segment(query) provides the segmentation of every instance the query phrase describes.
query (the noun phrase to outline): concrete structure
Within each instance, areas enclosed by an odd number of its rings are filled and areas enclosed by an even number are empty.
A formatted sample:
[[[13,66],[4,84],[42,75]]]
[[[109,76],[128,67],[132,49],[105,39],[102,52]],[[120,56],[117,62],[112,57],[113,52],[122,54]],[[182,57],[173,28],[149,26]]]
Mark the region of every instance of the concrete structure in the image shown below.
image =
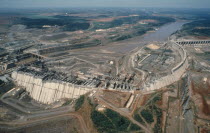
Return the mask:
[[[31,75],[33,74],[21,72],[16,71],[12,73],[12,78],[16,81],[19,86],[23,86],[33,99],[39,102],[47,104],[50,104],[54,102],[63,98],[78,98],[79,96],[84,94],[96,88],[86,86],[78,85],[76,85],[62,81],[53,80],[51,81],[44,81],[42,77]]]
[[[129,99],[126,105],[126,108],[129,108],[133,102],[134,98],[135,98],[134,95],[135,94],[132,94]]]
[[[172,42],[172,47],[178,50],[182,60],[181,61],[180,63],[171,70],[171,73],[166,76],[160,78],[154,81],[150,81],[144,84],[144,87],[145,91],[151,91],[156,90],[169,85],[179,80],[180,80],[180,79],[185,72],[188,67],[188,63],[187,56],[185,49],[180,45],[178,43]]]
[[[192,47],[199,46],[205,46],[210,45],[210,40],[193,40],[187,41],[189,40],[186,40],[182,41],[177,41],[175,42],[183,46],[194,46]]]

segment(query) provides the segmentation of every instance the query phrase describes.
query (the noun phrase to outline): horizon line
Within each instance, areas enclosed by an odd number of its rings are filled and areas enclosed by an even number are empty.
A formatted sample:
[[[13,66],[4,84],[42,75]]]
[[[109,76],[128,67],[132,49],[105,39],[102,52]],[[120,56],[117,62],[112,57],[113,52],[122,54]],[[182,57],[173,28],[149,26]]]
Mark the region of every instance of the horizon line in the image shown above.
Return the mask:
[[[141,6],[137,7],[139,6],[126,6],[128,7],[124,6],[112,6],[114,7],[110,6],[53,6],[49,7],[45,6],[37,7],[39,6],[35,7],[36,6],[32,7],[28,6],[29,7],[0,7],[0,9],[27,9],[31,8],[29,9],[33,8],[31,9],[40,8],[46,8],[44,9],[49,8],[155,8],[170,9],[168,8],[172,9],[170,8],[175,9],[210,9],[210,7],[159,7],[157,6],[158,7],[146,6],[139,7]]]

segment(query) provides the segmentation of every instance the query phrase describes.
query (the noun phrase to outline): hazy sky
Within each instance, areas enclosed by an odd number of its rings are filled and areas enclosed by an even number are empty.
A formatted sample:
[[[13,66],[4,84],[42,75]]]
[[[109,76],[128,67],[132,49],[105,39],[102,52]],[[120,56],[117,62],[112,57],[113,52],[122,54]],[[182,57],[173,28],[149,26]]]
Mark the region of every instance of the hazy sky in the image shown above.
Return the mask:
[[[22,7],[26,8],[27,7],[177,7],[175,8],[179,7],[181,8],[185,7],[189,8],[193,7],[194,8],[210,8],[210,0],[0,0],[0,8],[15,7],[21,8]]]

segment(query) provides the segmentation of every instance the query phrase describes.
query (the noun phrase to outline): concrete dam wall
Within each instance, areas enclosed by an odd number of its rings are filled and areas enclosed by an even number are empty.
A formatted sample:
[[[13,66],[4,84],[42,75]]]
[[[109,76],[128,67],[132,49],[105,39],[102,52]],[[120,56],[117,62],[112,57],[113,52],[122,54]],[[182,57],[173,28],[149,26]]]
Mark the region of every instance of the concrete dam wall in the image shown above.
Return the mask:
[[[61,81],[43,81],[41,77],[37,76],[35,76],[29,73],[19,72],[16,71],[12,73],[12,78],[16,81],[19,86],[23,86],[33,99],[37,101],[42,103],[49,104],[54,102],[63,98],[78,98],[79,96],[84,94],[94,89],[93,87],[89,87],[85,86],[70,84],[72,83],[68,83]]]
[[[174,49],[178,50],[182,60],[181,61],[180,63],[171,70],[171,74],[169,74],[166,76],[159,78],[158,79],[154,81],[150,81],[144,84],[144,87],[146,91],[151,91],[162,88],[163,87],[167,86],[179,80],[180,80],[180,79],[185,72],[188,67],[189,63],[188,65],[187,55],[185,49],[183,47],[176,43],[173,43],[172,46]]]

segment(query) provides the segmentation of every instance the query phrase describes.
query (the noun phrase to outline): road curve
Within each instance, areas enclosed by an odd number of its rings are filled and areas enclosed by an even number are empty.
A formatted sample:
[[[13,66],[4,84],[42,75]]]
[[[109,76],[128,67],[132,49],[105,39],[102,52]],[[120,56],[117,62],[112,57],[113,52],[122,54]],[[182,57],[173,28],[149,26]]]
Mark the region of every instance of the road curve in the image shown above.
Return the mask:
[[[28,125],[39,124],[41,122],[51,120],[57,118],[63,117],[67,117],[71,116],[75,117],[79,120],[81,127],[83,131],[83,133],[90,133],[87,127],[83,118],[81,118],[83,117],[79,115],[74,113],[67,113],[69,114],[64,114],[50,117],[42,118],[35,120],[26,121],[20,122],[21,121],[11,122],[0,122],[0,124],[9,125],[7,126],[12,126],[14,127],[10,127],[4,126],[6,127],[1,126],[0,129],[2,128],[3,129],[15,129],[19,127],[30,126]],[[13,126],[16,125],[15,127]]]

